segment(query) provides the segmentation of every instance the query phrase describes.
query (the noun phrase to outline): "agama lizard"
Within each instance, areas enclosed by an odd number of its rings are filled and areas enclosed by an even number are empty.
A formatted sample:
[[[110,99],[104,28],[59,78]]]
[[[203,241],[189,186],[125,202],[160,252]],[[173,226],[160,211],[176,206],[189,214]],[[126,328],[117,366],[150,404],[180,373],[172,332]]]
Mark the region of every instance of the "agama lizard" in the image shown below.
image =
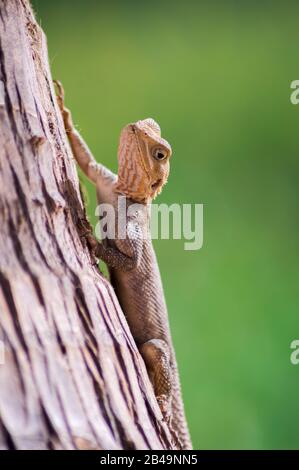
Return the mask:
[[[66,132],[75,158],[81,169],[96,186],[98,203],[111,203],[117,213],[119,195],[125,196],[127,205],[126,228],[126,238],[106,238],[94,246],[96,255],[108,265],[111,281],[132,333],[146,366],[159,406],[172,434],[177,447],[183,449],[191,449],[192,447],[184,411],[177,365],[170,331],[167,311],[159,269],[152,243],[148,233],[151,201],[159,194],[167,180],[170,167],[171,147],[167,141],[162,138],[159,125],[151,118],[127,125],[121,132],[118,154],[118,176],[96,161],[80,135],[74,127],[70,111],[64,107],[64,90],[60,83],[56,82],[58,90],[57,99],[62,115]]]

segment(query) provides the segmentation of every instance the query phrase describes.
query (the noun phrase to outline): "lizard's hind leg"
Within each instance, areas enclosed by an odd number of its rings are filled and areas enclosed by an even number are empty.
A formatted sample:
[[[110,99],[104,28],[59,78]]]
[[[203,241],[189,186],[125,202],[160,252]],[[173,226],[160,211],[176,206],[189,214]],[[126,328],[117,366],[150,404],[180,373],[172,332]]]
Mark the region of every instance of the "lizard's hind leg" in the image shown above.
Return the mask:
[[[153,339],[146,342],[139,347],[140,352],[145,362],[149,377],[153,386],[154,392],[163,416],[166,422],[169,422],[171,414],[171,402],[172,382],[172,378],[170,362],[170,353],[168,345],[165,341],[158,339]]]

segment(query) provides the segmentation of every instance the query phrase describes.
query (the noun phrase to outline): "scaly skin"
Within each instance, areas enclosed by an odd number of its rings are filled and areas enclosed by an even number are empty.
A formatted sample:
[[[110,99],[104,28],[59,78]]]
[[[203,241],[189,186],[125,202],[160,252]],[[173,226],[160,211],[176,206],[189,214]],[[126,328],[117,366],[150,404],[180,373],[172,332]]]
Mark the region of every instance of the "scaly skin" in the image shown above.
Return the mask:
[[[136,122],[125,127],[121,134],[118,155],[119,164],[118,175],[114,174],[102,165],[97,163],[81,137],[74,127],[70,112],[64,105],[64,92],[61,84],[56,82],[58,89],[57,101],[61,110],[65,127],[74,156],[82,170],[96,186],[98,202],[112,204],[116,213],[116,227],[118,222],[118,196],[125,195],[127,208],[126,227],[126,237],[122,239],[118,237],[105,239],[100,243],[91,238],[97,256],[108,265],[112,282],[134,338],[146,365],[151,382],[164,419],[168,424],[176,446],[181,449],[192,449],[182,401],[178,371],[170,331],[167,311],[159,269],[148,230],[150,214],[150,204],[166,183],[169,172],[169,161],[171,154],[171,148],[168,142],[161,138],[159,125],[151,119]]]

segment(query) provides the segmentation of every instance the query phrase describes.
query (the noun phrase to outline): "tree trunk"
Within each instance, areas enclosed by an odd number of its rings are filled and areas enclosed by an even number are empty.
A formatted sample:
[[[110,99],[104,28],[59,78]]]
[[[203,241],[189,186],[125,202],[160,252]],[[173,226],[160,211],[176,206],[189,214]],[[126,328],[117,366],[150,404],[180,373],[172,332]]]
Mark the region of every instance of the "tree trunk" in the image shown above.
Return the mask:
[[[76,167],[67,140],[57,104],[48,62],[45,36],[35,21],[28,0],[0,0],[0,299],[0,449],[149,449],[172,448],[168,431],[163,421],[144,366],[112,287],[99,271],[84,236],[89,227],[80,193]]]

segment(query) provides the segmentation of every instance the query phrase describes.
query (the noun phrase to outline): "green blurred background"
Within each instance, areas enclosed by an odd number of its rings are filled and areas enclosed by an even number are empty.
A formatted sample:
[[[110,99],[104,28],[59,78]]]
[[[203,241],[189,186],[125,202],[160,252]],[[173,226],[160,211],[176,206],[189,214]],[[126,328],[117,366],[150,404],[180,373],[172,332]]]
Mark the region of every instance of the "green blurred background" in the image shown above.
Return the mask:
[[[298,298],[298,124],[299,107],[290,103],[290,82],[299,78],[298,57],[298,29],[299,5],[294,2],[232,2],[158,2],[111,1],[107,3],[89,0],[34,0],[33,4],[39,20],[47,35],[53,77],[59,78],[65,86],[67,104],[72,110],[75,122],[98,160],[117,171],[116,153],[120,129],[129,122],[150,116],[160,123],[164,135],[171,143],[174,151],[170,180],[157,202],[204,203],[204,247],[198,251],[184,251],[183,241],[161,240],[155,243],[164,283],[174,340],[181,373],[186,409],[195,448],[254,449],[299,448],[299,368],[290,364],[290,342],[299,337]],[[89,195],[88,210],[91,221],[95,224],[94,209],[96,204],[94,189],[86,183]]]

